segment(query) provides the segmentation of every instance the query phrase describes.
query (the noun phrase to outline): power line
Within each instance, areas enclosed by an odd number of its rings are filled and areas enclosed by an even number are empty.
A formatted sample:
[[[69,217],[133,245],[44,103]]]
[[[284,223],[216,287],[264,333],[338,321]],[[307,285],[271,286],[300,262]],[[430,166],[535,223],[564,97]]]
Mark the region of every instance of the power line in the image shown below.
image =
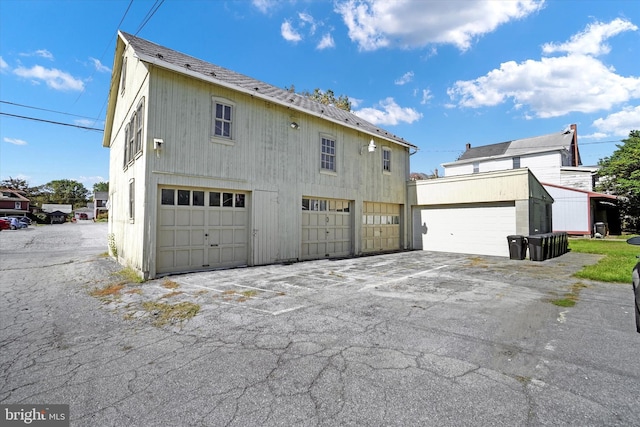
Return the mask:
[[[0,115],[29,120],[53,124],[65,126],[78,128],[86,130],[99,131],[103,133],[104,129],[94,128],[90,127],[66,123],[47,120],[32,117],[17,115],[1,112],[0,111]]]
[[[97,119],[90,117],[84,116],[53,110],[38,107],[21,104],[8,101],[0,100],[0,103],[17,106],[25,108],[33,109],[43,111],[49,112],[66,115],[75,117],[88,119],[91,120],[98,121]]]
[[[144,27],[157,11],[159,8],[164,2],[164,0],[156,0],[154,4],[150,9],[135,33],[134,32],[134,36],[138,36],[137,35]]]

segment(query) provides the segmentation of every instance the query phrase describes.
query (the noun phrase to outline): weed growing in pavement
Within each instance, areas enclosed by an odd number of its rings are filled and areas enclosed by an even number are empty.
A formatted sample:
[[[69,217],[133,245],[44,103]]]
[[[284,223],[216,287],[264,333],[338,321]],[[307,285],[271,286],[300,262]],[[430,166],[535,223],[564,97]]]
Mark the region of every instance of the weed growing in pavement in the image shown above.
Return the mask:
[[[90,293],[91,296],[97,297],[104,300],[111,300],[114,298],[119,298],[121,290],[124,288],[124,284],[118,284],[109,284],[101,288],[97,288],[93,289]]]
[[[179,284],[174,281],[167,279],[165,279],[162,284],[161,286],[168,289],[175,289],[179,287]]]
[[[563,298],[559,298],[557,299],[551,300],[551,303],[557,306],[564,307],[574,307],[579,298],[579,294],[581,289],[588,287],[589,286],[579,282],[572,285],[569,292],[565,294]]]
[[[115,235],[111,232],[107,237],[108,242],[108,246],[112,255],[116,258],[117,258],[118,254],[117,248],[115,240]]]
[[[127,267],[117,272],[112,275],[119,276],[124,283],[135,283],[139,284],[144,282],[144,279],[140,277],[136,271],[129,267]]]
[[[153,319],[152,323],[156,326],[163,326],[169,323],[173,325],[177,323],[181,325],[184,321],[193,318],[200,310],[200,305],[190,302],[182,302],[174,304],[171,304],[163,302],[156,302],[148,301],[142,303],[142,307]]]
[[[179,295],[184,293],[181,291],[174,291],[169,293],[168,293],[161,296],[161,298],[169,298]]]

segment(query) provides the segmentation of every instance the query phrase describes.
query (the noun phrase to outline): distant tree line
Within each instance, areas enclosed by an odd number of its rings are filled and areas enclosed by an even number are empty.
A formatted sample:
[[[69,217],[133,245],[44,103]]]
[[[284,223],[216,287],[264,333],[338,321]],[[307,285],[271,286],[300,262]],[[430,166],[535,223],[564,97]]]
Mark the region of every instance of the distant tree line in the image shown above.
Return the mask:
[[[306,91],[296,92],[300,95],[307,97],[325,105],[332,105],[343,110],[347,111],[351,111],[351,103],[348,96],[344,95],[339,95],[337,98],[332,90],[330,89],[323,91],[317,87],[313,92]],[[285,89],[292,93],[296,93],[294,84],[289,87],[285,87]]]
[[[54,180],[44,185],[31,187],[26,180],[22,179],[9,177],[10,178],[0,181],[0,187],[16,190],[22,193],[25,197],[29,199],[32,206],[42,206],[42,204],[65,204],[72,205],[74,209],[85,206],[90,200],[91,193],[85,188],[83,184],[73,180],[64,179],[58,180]],[[108,182],[100,182],[93,185],[93,191],[108,191]]]

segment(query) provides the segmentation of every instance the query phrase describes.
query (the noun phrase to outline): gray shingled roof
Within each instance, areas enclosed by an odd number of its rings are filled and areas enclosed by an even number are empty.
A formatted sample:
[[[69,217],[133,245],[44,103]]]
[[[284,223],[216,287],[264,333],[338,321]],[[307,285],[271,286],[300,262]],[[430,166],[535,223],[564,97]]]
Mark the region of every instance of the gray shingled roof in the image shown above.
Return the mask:
[[[530,153],[560,150],[570,150],[574,132],[572,129],[567,131],[559,132],[546,135],[515,140],[494,144],[475,147],[471,147],[462,154],[457,161],[462,161],[467,162],[471,160],[478,160],[486,158],[505,157],[510,157],[523,155]]]
[[[397,136],[364,120],[353,113],[332,106],[319,103],[307,97],[274,86],[230,70],[187,55],[170,49],[124,32],[120,32],[121,36],[125,39],[143,61],[151,62],[160,67],[165,66],[173,70],[177,68],[191,75],[198,74],[207,80],[233,89],[263,97],[296,110],[327,118],[327,119],[361,131],[373,136],[377,136],[397,143],[401,145],[416,148],[416,146]]]

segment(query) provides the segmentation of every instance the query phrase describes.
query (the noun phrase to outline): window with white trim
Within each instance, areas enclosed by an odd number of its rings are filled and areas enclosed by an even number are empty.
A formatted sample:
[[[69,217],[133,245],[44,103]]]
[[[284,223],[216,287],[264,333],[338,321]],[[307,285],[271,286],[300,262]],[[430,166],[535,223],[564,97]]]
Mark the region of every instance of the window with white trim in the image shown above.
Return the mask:
[[[323,136],[321,139],[321,169],[336,172],[336,143],[335,139],[331,139]]]
[[[126,80],[127,60],[127,59],[126,55],[123,59],[121,70],[121,82],[120,80],[121,93],[124,94],[125,90]]]
[[[518,156],[512,158],[513,165],[513,169],[519,169],[521,166],[521,158]]]
[[[212,124],[212,137],[217,138],[229,139],[229,140],[233,139],[233,132],[234,106],[230,103],[223,102],[220,100],[214,98],[212,102],[213,111]]]
[[[143,97],[138,105],[135,117],[136,118],[135,129],[135,154],[136,154],[142,151],[142,145],[143,147],[142,141],[144,121],[144,99]]]
[[[473,162],[473,171],[474,175],[475,173],[479,173],[479,162]]]
[[[125,127],[125,133],[124,152],[123,167],[126,167],[129,160],[129,156],[128,145],[130,130],[130,125],[128,122]]]
[[[133,178],[129,183],[129,217],[130,221],[133,221],[135,216],[135,181]]]
[[[128,150],[128,157],[127,162],[129,162],[134,158],[135,138],[135,127],[136,113],[134,112],[129,125],[129,129]]]
[[[383,147],[382,152],[382,160],[383,172],[391,172],[391,151],[388,147]]]

